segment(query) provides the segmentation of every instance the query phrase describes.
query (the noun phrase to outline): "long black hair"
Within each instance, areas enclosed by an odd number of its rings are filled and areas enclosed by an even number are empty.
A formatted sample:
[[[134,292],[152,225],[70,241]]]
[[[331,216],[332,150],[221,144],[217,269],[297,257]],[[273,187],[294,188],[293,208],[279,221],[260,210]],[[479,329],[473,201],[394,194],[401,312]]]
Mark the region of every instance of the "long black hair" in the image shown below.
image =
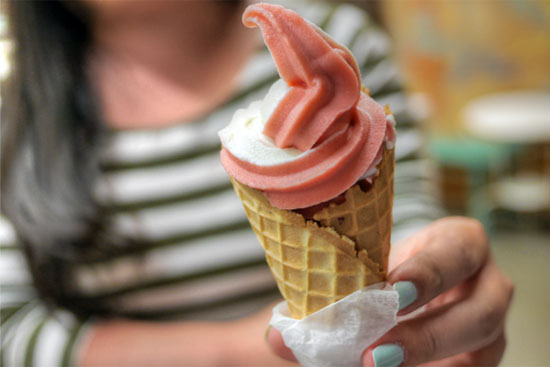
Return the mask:
[[[14,43],[11,73],[2,89],[1,130],[1,209],[14,226],[29,263],[36,287],[42,297],[50,303],[68,308],[77,313],[87,313],[89,305],[80,303],[71,297],[69,268],[72,263],[86,260],[109,242],[101,218],[99,206],[94,199],[93,188],[99,171],[98,154],[103,130],[94,98],[86,80],[85,59],[91,43],[89,19],[76,2],[48,1],[24,1],[10,0],[4,3],[8,21],[8,36]]]

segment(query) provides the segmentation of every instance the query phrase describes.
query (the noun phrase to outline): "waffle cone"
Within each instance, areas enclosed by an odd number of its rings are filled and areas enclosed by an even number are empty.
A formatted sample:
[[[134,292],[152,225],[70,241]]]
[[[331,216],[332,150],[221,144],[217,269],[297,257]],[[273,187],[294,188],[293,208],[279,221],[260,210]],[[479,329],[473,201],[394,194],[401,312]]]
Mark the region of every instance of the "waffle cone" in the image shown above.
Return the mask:
[[[333,203],[314,214],[313,220],[306,220],[301,214],[288,210],[282,210],[272,206],[262,192],[246,186],[231,178],[234,188],[242,202],[252,228],[265,251],[266,259],[277,282],[279,290],[287,302],[293,318],[300,319],[368,285],[386,280],[392,218],[394,155],[393,150],[384,150],[383,158],[378,167],[378,176],[374,179],[372,187],[365,193],[357,183],[345,192],[345,202],[338,204]]]

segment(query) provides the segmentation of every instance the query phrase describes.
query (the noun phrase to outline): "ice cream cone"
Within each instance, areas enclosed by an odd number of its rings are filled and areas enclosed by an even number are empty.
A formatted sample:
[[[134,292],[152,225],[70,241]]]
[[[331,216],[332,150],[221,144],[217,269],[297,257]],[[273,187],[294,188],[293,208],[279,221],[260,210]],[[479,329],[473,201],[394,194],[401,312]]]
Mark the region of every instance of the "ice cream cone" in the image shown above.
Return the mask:
[[[384,151],[378,176],[374,179],[372,187],[365,192],[356,184],[345,192],[345,202],[338,204],[331,204],[313,215],[313,219],[325,227],[331,227],[338,233],[347,237],[354,241],[360,257],[365,256],[379,265],[379,270],[386,274],[388,265],[392,220],[393,191],[394,149]]]
[[[338,204],[333,203],[314,214],[313,220],[307,220],[299,213],[274,207],[261,191],[246,186],[232,178],[233,185],[242,202],[251,225],[265,251],[267,261],[276,280],[281,293],[286,300],[293,318],[300,319],[368,285],[386,280],[392,218],[394,150],[384,150],[382,161],[378,166],[378,174],[374,179],[372,185],[365,193],[357,183],[345,192],[345,202]]]

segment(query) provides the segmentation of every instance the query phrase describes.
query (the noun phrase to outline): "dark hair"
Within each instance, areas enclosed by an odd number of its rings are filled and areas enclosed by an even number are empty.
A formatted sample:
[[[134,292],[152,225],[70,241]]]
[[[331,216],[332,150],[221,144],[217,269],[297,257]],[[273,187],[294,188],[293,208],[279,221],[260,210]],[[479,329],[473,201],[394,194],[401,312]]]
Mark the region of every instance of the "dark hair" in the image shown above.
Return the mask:
[[[76,3],[56,1],[23,1],[9,0],[5,5],[8,22],[8,36],[14,43],[12,71],[2,90],[1,131],[1,172],[2,210],[16,229],[18,240],[23,247],[39,294],[48,302],[68,308],[77,313],[87,313],[87,306],[71,298],[68,268],[71,263],[85,260],[104,243],[104,224],[100,222],[99,207],[94,200],[93,185],[99,171],[98,152],[102,130],[94,100],[85,78],[84,61],[91,39],[87,18]]]

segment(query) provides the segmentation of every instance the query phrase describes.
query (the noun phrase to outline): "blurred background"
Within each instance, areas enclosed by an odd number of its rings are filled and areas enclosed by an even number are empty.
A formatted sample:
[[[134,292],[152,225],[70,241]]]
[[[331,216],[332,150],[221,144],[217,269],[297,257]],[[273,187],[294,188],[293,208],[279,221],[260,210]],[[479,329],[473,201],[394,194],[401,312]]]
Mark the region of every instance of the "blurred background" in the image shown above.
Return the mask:
[[[438,196],[449,213],[475,217],[484,224],[492,239],[492,245],[497,262],[516,284],[516,294],[508,325],[508,348],[503,362],[503,366],[550,366],[550,239],[550,0],[459,1],[455,0],[390,0],[362,3],[387,29],[394,42],[395,55],[410,93],[409,102],[418,118],[423,121],[427,142],[424,150],[434,164],[433,176],[439,188]],[[0,13],[0,79],[5,79],[10,69],[6,56],[12,47],[5,36],[6,20]]]
[[[459,1],[449,0],[398,0],[382,2],[380,14],[394,41],[396,55],[410,93],[410,103],[424,123],[428,141],[425,149],[434,165],[434,178],[438,183],[440,200],[449,212],[475,217],[481,221],[491,236],[494,256],[502,269],[516,283],[516,292],[508,323],[508,347],[502,366],[550,366],[550,191],[550,0]]]

